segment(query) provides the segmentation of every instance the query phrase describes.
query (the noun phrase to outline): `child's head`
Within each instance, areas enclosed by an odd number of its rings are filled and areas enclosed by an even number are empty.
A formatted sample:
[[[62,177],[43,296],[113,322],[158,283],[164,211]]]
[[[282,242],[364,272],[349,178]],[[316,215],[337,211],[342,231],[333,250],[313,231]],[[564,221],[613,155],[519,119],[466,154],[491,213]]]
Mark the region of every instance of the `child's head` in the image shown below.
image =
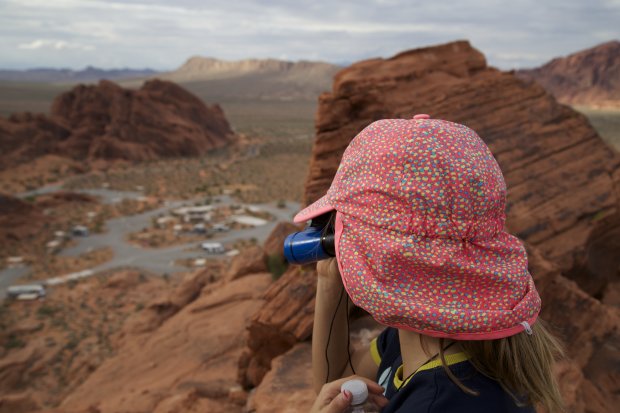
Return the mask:
[[[500,169],[489,149],[474,131],[462,125],[419,115],[409,120],[391,119],[374,122],[357,135],[346,150],[332,184],[325,196],[299,213],[294,220],[305,221],[332,210],[336,211],[336,253],[344,284],[353,302],[366,310],[380,323],[433,336],[468,340],[502,338],[529,329],[536,319],[540,309],[540,300],[528,271],[525,249],[518,239],[504,231],[506,186]]]

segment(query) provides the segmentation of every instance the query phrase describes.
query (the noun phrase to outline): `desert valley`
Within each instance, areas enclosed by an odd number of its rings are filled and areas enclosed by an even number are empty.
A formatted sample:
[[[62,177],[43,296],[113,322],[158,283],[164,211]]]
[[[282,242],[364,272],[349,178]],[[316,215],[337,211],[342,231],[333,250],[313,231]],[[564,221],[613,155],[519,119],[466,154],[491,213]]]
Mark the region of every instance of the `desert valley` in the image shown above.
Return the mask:
[[[503,71],[489,66],[483,53],[465,40],[404,51],[388,59],[374,58],[343,67],[323,62],[267,60],[224,61],[194,56],[175,71],[160,73],[149,71],[0,71],[0,409],[0,413],[307,412],[315,398],[310,375],[310,347],[316,278],[314,266],[288,266],[281,251],[284,237],[297,229],[291,218],[302,207],[319,198],[328,189],[347,143],[368,124],[382,118],[409,118],[418,113],[465,124],[477,131],[496,157],[508,185],[507,229],[526,243],[530,269],[543,300],[543,316],[566,344],[567,357],[555,366],[569,412],[613,412],[620,404],[620,41],[613,41],[552,61],[536,69]],[[352,345],[366,342],[381,328],[360,309],[353,324]],[[19,285],[39,285],[46,293],[19,293]]]

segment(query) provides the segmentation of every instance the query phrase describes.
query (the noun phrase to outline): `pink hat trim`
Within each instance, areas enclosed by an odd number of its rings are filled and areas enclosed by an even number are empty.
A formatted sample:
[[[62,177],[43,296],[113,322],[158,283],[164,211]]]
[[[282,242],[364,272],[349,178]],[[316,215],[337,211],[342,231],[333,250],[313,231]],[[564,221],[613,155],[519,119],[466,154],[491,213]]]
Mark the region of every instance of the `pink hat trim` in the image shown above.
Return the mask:
[[[456,340],[487,340],[505,338],[519,333],[527,329],[521,324],[512,327],[491,332],[457,333],[452,334],[426,329],[417,329],[410,326],[392,322],[389,326],[416,332],[417,333],[438,338],[448,338]],[[344,226],[342,220],[342,214],[336,210],[335,227],[335,246],[336,258],[343,285],[349,297],[352,297],[351,292],[348,287],[345,279],[342,274],[345,274],[344,270],[341,265],[340,250],[340,241],[343,231]],[[534,324],[538,317],[538,313],[527,321],[530,326]],[[318,213],[313,216],[318,216]],[[328,212],[330,209],[324,211]]]
[[[334,210],[334,208],[329,204],[327,198],[327,194],[318,200],[313,203],[309,206],[305,208],[296,215],[293,220],[296,223],[300,223],[304,222],[321,215]],[[316,205],[320,205],[322,202],[327,204],[316,208]]]

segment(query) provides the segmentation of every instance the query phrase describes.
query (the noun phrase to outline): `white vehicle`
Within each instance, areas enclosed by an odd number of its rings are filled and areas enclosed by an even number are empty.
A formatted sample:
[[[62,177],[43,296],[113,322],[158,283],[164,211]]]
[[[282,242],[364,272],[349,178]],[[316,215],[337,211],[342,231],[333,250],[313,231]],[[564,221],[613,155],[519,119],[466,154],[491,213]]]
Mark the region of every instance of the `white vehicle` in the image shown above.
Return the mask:
[[[230,229],[227,225],[223,224],[215,224],[214,226],[213,224],[212,230],[215,232],[226,232],[230,230]]]
[[[11,286],[7,288],[7,297],[13,299],[29,299],[44,298],[46,295],[46,291],[44,286],[39,284],[32,284],[28,285],[21,285]]]
[[[225,252],[225,250],[222,244],[217,242],[205,242],[201,244],[201,248],[210,254],[221,254]]]
[[[85,226],[81,225],[77,225],[72,228],[72,234],[75,236],[84,236],[84,237],[89,235],[89,229]]]

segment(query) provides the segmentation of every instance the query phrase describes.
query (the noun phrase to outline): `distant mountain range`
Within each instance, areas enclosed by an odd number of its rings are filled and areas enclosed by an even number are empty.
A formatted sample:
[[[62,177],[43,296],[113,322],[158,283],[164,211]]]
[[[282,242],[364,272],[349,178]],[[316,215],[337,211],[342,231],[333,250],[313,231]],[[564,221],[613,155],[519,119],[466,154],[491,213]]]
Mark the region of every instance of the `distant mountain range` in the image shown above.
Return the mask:
[[[322,92],[331,90],[334,75],[344,67],[329,63],[317,61],[301,61],[295,62],[272,59],[250,59],[235,61],[228,61],[207,57],[193,56],[176,70],[167,72],[158,72],[148,69],[122,69],[106,70],[90,67],[78,71],[63,69],[0,70],[0,95],[7,95],[0,99],[0,113],[16,110],[30,110],[31,105],[23,96],[31,96],[35,99],[46,99],[60,88],[67,89],[76,83],[93,83],[103,79],[113,80],[125,87],[138,88],[147,80],[158,78],[178,83],[207,102],[280,100],[315,101]],[[620,42],[615,40],[567,56],[557,58],[538,68],[514,71],[521,78],[539,83],[564,104],[604,107],[620,107]]]
[[[23,70],[10,70],[0,69],[0,80],[14,82],[45,83],[81,83],[96,82],[102,79],[116,80],[147,77],[157,74],[159,72],[149,69],[114,69],[106,70],[89,66],[82,70],[61,69],[47,68],[38,68]]]
[[[176,70],[168,72],[158,72],[148,69],[139,70],[129,69],[106,70],[89,67],[79,71],[67,69],[54,69],[42,68],[19,71],[15,70],[0,70],[0,82],[23,83],[71,84],[78,83],[95,83],[102,79],[113,80],[126,87],[139,88],[145,81],[155,78],[172,81],[180,84],[206,101],[218,101],[230,99],[273,100],[315,100],[321,92],[330,90],[334,74],[343,67],[324,62],[302,61],[295,62],[272,59],[249,59],[237,61],[228,61],[205,57],[193,56]]]
[[[556,58],[538,68],[516,71],[517,76],[524,79],[536,81],[552,94],[562,103],[573,105],[579,105],[597,107],[611,107],[620,108],[620,41],[615,40],[563,57]]]
[[[226,61],[212,58],[195,56],[190,58],[180,67],[176,70],[151,76],[176,82],[180,84],[207,101],[216,101],[230,99],[287,100],[315,100],[321,92],[331,90],[333,77],[342,67],[325,62],[307,61],[294,62],[272,59],[251,59],[236,61]]]

